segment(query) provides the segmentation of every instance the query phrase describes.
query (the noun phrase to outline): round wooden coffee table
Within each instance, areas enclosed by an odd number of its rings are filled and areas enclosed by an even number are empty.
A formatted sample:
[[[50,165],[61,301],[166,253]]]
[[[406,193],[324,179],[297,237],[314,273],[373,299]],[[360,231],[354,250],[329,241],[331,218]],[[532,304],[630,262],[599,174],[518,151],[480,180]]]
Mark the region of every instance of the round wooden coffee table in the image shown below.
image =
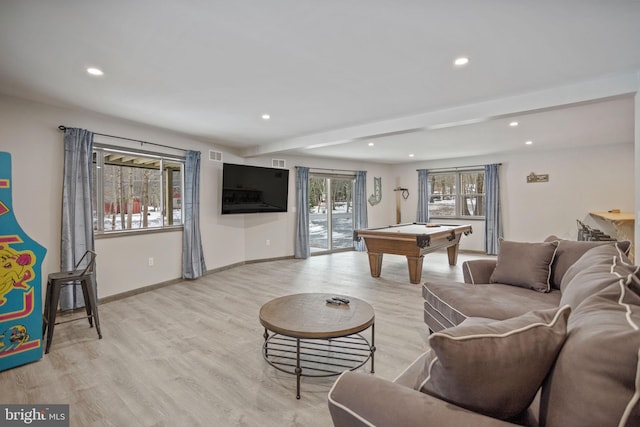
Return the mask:
[[[367,302],[353,297],[333,294],[315,293],[305,293],[285,296],[271,300],[261,307],[259,318],[265,329],[264,333],[263,356],[268,363],[281,371],[296,375],[296,398],[300,398],[300,376],[321,377],[338,375],[346,370],[353,370],[363,366],[370,358],[372,374],[374,370],[374,326],[375,317],[373,308]],[[349,300],[348,304],[330,304],[326,300],[337,295]],[[371,327],[371,343],[359,333]]]

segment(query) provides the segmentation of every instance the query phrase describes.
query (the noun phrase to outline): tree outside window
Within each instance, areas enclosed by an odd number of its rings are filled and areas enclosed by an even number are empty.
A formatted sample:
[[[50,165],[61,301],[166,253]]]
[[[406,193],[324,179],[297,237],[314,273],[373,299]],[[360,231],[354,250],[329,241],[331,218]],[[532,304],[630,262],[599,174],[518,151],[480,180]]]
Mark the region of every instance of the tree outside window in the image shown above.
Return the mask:
[[[182,225],[182,203],[184,163],[182,159],[171,158],[142,153],[114,150],[96,147],[93,154],[94,160],[94,195],[93,199],[94,229],[97,233],[104,233],[135,230],[154,229]]]
[[[471,170],[473,171],[449,172],[433,172],[429,174],[429,218],[452,218],[473,217],[480,218],[485,216],[484,171],[480,170]]]

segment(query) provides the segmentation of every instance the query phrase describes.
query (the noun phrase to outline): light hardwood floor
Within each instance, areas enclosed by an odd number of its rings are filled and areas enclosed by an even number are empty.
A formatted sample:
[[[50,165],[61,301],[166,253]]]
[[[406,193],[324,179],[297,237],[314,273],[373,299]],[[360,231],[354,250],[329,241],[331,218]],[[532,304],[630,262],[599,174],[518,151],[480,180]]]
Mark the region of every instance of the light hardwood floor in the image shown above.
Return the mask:
[[[351,295],[368,301],[376,311],[376,376],[392,380],[425,350],[429,331],[423,321],[421,286],[409,284],[406,258],[385,254],[380,279],[370,278],[366,253],[344,252],[301,260],[290,259],[243,265],[211,274],[194,281],[185,281],[99,306],[103,339],[98,341],[96,332],[83,321],[57,325],[50,353],[40,361],[0,373],[0,402],[40,404],[69,403],[71,426],[332,426],[327,406],[327,394],[335,378],[302,378],[300,401],[295,399],[295,377],[277,370],[262,360],[263,329],[258,320],[259,306],[273,298],[291,293],[322,292]],[[461,261],[482,256],[475,254],[460,254],[457,266],[449,267],[445,251],[425,256],[422,281],[437,277],[461,280]],[[361,370],[368,372],[371,366],[368,362]]]

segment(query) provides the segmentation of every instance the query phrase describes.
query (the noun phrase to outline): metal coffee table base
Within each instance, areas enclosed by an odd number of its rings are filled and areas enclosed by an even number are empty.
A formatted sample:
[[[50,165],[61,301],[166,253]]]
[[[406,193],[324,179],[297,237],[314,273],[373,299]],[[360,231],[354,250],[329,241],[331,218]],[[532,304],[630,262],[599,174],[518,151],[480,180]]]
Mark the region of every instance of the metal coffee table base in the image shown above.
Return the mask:
[[[276,333],[269,336],[269,331],[265,328],[264,334],[263,357],[270,365],[283,372],[296,375],[296,398],[300,400],[300,380],[301,376],[310,377],[323,377],[336,376],[347,370],[354,370],[364,365],[367,361],[371,360],[371,373],[374,373],[374,324],[371,324],[371,343],[359,333],[347,336],[327,339],[304,339],[291,337]]]

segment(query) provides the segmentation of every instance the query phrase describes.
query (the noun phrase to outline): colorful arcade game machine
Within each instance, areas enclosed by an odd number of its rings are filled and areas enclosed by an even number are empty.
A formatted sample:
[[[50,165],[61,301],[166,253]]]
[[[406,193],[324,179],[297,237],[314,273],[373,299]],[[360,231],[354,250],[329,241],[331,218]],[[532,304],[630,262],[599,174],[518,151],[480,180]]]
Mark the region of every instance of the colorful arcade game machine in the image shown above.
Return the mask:
[[[11,157],[9,153],[0,152],[0,371],[37,360],[42,357],[42,283],[41,268],[46,249],[28,237],[20,227],[15,217],[12,204]]]

